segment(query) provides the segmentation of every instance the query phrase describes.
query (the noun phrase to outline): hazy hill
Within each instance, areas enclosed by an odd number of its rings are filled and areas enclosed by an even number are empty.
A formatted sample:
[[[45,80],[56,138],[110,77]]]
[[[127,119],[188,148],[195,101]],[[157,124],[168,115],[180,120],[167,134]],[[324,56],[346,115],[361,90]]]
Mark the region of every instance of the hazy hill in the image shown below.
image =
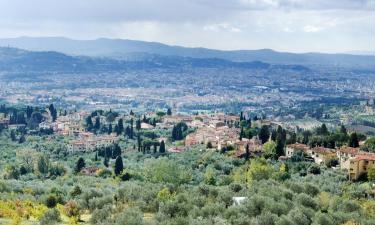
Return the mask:
[[[253,69],[277,69],[301,71],[306,71],[310,69],[300,65],[273,65],[259,61],[247,62],[234,62],[227,60],[215,58],[196,58],[176,56],[164,56],[152,54],[136,54],[126,59],[119,59],[99,57],[77,56],[70,56],[62,53],[51,51],[30,51],[7,47],[0,47],[0,70],[5,71],[22,71],[26,72],[35,71],[85,72],[109,71],[138,69],[157,68],[183,68],[190,67],[195,68],[199,67],[208,68],[230,68]]]
[[[337,54],[307,53],[301,54],[278,52],[269,49],[255,50],[248,50],[226,51],[217,50],[202,48],[189,48],[177,46],[171,46],[159,43],[129,40],[115,39],[79,40],[75,40],[58,37],[38,37],[34,38],[26,37],[19,37],[21,38],[0,39],[0,46],[6,46],[20,48],[35,51],[56,51],[71,55],[110,57],[121,59],[125,58],[127,59],[137,53],[144,53],[168,56],[178,56],[196,58],[218,58],[233,61],[249,62],[252,61],[261,61],[273,64],[297,64],[310,65],[314,64],[321,65],[369,68],[375,68],[375,56],[363,55]]]

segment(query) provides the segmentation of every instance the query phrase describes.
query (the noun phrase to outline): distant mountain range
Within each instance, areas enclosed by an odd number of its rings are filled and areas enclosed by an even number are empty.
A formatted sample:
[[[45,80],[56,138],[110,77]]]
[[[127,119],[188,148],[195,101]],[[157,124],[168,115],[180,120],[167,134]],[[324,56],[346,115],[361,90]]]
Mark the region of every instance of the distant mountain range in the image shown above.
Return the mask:
[[[268,69],[302,71],[309,71],[309,68],[299,65],[274,65],[258,61],[248,62],[234,62],[227,60],[215,58],[196,58],[176,56],[166,56],[144,53],[133,54],[129,59],[117,59],[105,57],[71,56],[61,53],[53,51],[31,51],[8,47],[0,47],[0,71],[27,72],[72,72],[76,73],[83,72],[98,72],[119,71],[139,69],[158,68],[170,69],[187,68],[214,68],[218,69],[223,68],[254,69]]]
[[[269,49],[253,50],[244,50],[226,51],[201,48],[191,48],[167,45],[160,43],[129,40],[115,39],[78,40],[74,40],[60,37],[19,37],[21,38],[0,39],[0,46],[7,47],[12,47],[35,51],[55,51],[70,55],[80,56],[103,57],[109,57],[115,59],[128,60],[133,61],[141,55],[177,56],[200,59],[211,59],[216,58],[236,62],[249,62],[260,61],[272,64],[283,64],[316,65],[359,68],[368,68],[375,69],[375,55],[339,54],[307,53],[299,54],[295,53],[277,52]]]

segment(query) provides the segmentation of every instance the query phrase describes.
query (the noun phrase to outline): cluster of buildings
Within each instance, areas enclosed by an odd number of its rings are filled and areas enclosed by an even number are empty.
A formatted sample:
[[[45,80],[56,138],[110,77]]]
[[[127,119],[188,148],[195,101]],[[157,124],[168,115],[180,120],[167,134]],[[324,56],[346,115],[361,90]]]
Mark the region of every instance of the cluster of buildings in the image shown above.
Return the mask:
[[[61,116],[57,117],[56,121],[52,123],[52,120],[47,118],[46,120],[39,124],[39,128],[49,129],[53,129],[54,132],[60,135],[68,136],[74,138],[74,140],[69,141],[67,145],[67,149],[69,153],[78,152],[83,152],[92,151],[100,147],[112,145],[118,141],[118,137],[115,135],[96,135],[90,132],[86,132],[84,127],[82,123],[90,114],[82,111],[69,114],[65,116]],[[101,117],[101,121],[105,121],[105,119]]]
[[[73,140],[68,143],[68,147],[67,148],[69,153],[78,152],[83,152],[92,151],[98,148],[103,147],[109,146],[114,144],[118,141],[118,137],[115,135],[102,135],[98,136],[88,132],[83,132],[79,134],[79,138],[77,140]]]
[[[163,119],[162,123],[158,123],[157,122],[156,127],[165,128],[173,127],[176,123],[182,122],[186,123],[189,127],[197,128],[212,127],[216,128],[225,126],[232,127],[236,121],[239,121],[239,116],[237,115],[229,115],[222,113],[217,113],[215,114],[190,115],[179,115],[179,114],[167,116],[163,117]]]
[[[196,131],[186,136],[185,141],[185,146],[190,146],[199,144],[208,145],[214,149],[221,150],[228,147],[233,147],[236,151],[236,156],[241,157],[245,153],[247,148],[254,154],[259,154],[262,150],[262,144],[260,140],[256,137],[251,139],[242,138],[240,141],[239,137],[240,129],[235,127],[235,123],[239,121],[239,117],[235,115],[228,115],[221,113],[211,115],[199,115],[189,119],[188,121],[185,117],[186,124],[191,127],[196,128]]]
[[[77,135],[80,133],[85,131],[84,127],[82,125],[82,121],[90,114],[86,112],[74,112],[76,113],[69,114],[65,116],[61,116],[57,117],[56,121],[54,123],[50,118],[49,120],[47,116],[47,119],[39,124],[39,128],[48,129],[52,129],[55,133],[66,136],[70,136]]]
[[[287,145],[286,150],[286,157],[290,158],[294,155],[299,152],[303,153],[313,160],[316,164],[326,164],[329,160],[336,159],[339,163],[340,168],[348,171],[348,175],[350,180],[356,180],[367,174],[367,171],[372,168],[375,168],[375,153],[364,152],[359,149],[361,148],[342,147],[336,150],[320,147],[311,148],[306,145],[297,143],[295,144]]]

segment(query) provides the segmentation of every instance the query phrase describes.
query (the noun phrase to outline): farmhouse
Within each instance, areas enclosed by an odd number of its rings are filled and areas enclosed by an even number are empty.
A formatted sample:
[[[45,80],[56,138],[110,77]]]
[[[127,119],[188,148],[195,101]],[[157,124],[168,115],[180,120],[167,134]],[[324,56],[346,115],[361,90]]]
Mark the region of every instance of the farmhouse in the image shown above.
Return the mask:
[[[356,157],[349,160],[350,161],[349,174],[349,179],[352,180],[356,180],[363,176],[367,174],[368,170],[371,168],[375,168],[375,154],[371,154],[367,153],[369,154],[365,154],[357,155]]]

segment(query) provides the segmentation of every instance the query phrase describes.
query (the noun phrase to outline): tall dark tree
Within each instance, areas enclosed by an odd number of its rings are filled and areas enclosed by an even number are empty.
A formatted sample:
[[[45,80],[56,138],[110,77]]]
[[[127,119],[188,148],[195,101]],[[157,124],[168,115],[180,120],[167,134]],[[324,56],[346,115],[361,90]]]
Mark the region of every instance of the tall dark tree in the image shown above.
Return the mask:
[[[310,140],[311,132],[309,131],[303,131],[302,136],[303,134],[302,143],[304,144],[308,144]]]
[[[79,173],[85,166],[85,160],[81,157],[80,157],[77,162],[76,164],[75,171],[77,173]]]
[[[275,130],[272,130],[271,133],[271,139],[272,141],[276,141],[277,133]]]
[[[164,153],[166,152],[164,140],[162,140],[160,144],[159,151],[159,152],[163,154]]]
[[[352,132],[354,133],[351,133],[349,137],[348,146],[351,147],[355,148],[359,147],[359,140],[358,136],[356,132]]]
[[[113,147],[112,154],[112,158],[114,159],[119,156],[121,156],[121,149],[119,145],[118,144],[114,144]]]
[[[130,134],[129,138],[132,139],[134,138],[134,122],[133,117],[130,121]]]
[[[280,126],[278,126],[276,133],[276,156],[279,157],[283,155],[284,155],[284,149],[286,142],[286,131]]]
[[[139,118],[136,122],[136,129],[139,130],[141,129],[141,121]]]
[[[108,129],[108,134],[111,134],[113,131],[112,125],[110,122]]]
[[[10,137],[12,141],[16,141],[17,140],[16,135],[16,134],[15,130],[11,130],[10,135]]]
[[[341,125],[340,129],[340,133],[347,135],[347,130],[345,126],[343,125]]]
[[[154,143],[153,146],[153,153],[156,154],[157,150],[157,143]]]
[[[99,130],[101,125],[100,122],[100,118],[98,115],[95,119],[94,129],[97,130]]]
[[[33,112],[33,107],[29,106],[27,106],[26,113],[27,120],[28,118],[29,120]]]
[[[239,140],[243,140],[242,139],[244,136],[244,130],[242,126],[241,128]]]
[[[49,108],[50,114],[52,118],[53,121],[56,121],[57,115],[57,111],[54,106],[53,104],[50,104],[48,108]]]
[[[320,135],[329,135],[329,132],[327,127],[326,124],[323,123],[319,129],[318,127],[317,134]]]
[[[114,128],[114,132],[118,135],[120,134],[119,128],[117,123]]]
[[[116,160],[115,161],[114,171],[116,176],[120,175],[122,172],[124,168],[123,161],[121,156],[117,156]]]
[[[90,131],[93,129],[93,125],[91,116],[89,116],[87,117],[85,123],[86,121],[86,128],[89,132]]]
[[[175,140],[182,140],[184,138],[185,132],[188,128],[187,124],[183,122],[179,122],[179,123],[174,126],[173,125],[172,134],[172,139]]]
[[[121,135],[119,134],[123,133],[124,129],[123,123],[123,119],[121,117],[118,121],[118,133],[116,134]]]
[[[109,166],[109,158],[106,156],[105,156],[103,161],[103,165],[108,168]]]
[[[26,140],[25,135],[21,135],[20,139],[19,140],[20,145],[21,144],[25,142]]]
[[[292,132],[289,137],[289,139],[287,139],[287,144],[293,144],[297,142],[297,136],[295,132]]]
[[[250,150],[249,145],[246,145],[245,154],[245,159],[247,162],[250,158]]]
[[[138,132],[137,138],[138,150],[140,153],[142,146],[142,140],[140,134]]]
[[[263,144],[267,142],[268,141],[270,136],[269,127],[265,125],[263,125],[260,130],[258,135],[260,140],[261,140]]]
[[[172,115],[172,111],[171,108],[168,108],[167,111],[167,115],[171,116]]]

